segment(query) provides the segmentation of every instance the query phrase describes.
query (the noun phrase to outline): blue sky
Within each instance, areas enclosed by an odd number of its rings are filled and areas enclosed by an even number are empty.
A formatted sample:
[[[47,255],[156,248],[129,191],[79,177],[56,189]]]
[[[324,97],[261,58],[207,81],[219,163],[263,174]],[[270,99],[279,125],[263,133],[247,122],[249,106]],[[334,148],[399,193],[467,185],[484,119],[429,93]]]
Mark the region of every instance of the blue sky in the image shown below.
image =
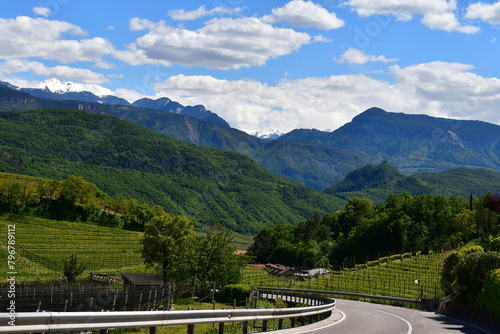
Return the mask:
[[[225,119],[234,127],[248,132],[276,130],[286,132],[296,128],[336,129],[369,107],[376,106],[394,112],[417,113],[449,118],[476,119],[499,124],[500,86],[499,46],[500,1],[430,0],[383,0],[253,1],[249,0],[179,1],[146,0],[114,2],[110,1],[40,0],[36,1],[5,1],[0,3],[0,79],[20,86],[43,87],[45,80],[53,78],[74,83],[97,94],[112,94],[133,101],[144,96],[155,98],[166,96],[185,105],[202,104]]]

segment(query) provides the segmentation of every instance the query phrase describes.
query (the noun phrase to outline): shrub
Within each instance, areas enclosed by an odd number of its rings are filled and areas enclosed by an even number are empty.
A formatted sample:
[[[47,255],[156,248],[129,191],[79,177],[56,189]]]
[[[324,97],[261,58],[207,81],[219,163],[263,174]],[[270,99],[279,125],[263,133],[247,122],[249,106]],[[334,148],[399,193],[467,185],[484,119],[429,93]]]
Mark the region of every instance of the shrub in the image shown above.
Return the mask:
[[[456,286],[461,289],[459,290],[464,292],[465,301],[470,301],[473,296],[479,294],[482,290],[487,274],[491,271],[500,268],[500,252],[486,252],[482,253],[478,252],[476,253],[472,253],[460,258],[455,270]]]
[[[448,254],[444,260],[442,270],[441,285],[446,295],[452,294],[453,292],[457,292],[456,279],[456,268],[460,260],[461,259],[469,254],[476,253],[483,253],[484,249],[478,245],[467,245],[462,248],[458,250],[453,251]]]
[[[487,274],[485,279],[483,288],[480,294],[475,298],[474,303],[475,306],[482,309],[487,311],[496,317],[500,318],[500,268],[495,270],[491,271]]]
[[[67,280],[70,281],[74,281],[77,276],[83,273],[85,269],[85,265],[78,263],[77,255],[73,253],[70,258],[70,259],[64,262],[64,271],[63,273]]]
[[[489,250],[493,251],[500,252],[500,237],[498,237],[491,240],[489,246]]]
[[[249,284],[229,284],[224,287],[217,295],[219,301],[223,303],[233,303],[234,299],[238,304],[245,302],[246,298],[250,297],[251,287]]]

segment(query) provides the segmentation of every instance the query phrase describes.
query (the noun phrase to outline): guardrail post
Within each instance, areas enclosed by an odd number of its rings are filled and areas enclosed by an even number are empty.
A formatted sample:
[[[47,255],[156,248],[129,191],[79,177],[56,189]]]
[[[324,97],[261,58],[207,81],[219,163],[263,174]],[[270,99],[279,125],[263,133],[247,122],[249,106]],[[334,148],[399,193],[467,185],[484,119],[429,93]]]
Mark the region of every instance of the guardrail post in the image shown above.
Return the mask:
[[[150,327],[149,329],[149,333],[152,334],[156,334],[156,332],[157,328],[155,327]]]
[[[283,329],[283,320],[281,317],[278,321],[278,329]]]
[[[294,328],[296,325],[296,318],[290,318],[291,324],[291,328]]]
[[[263,332],[267,332],[268,326],[268,320],[263,320],[262,330]]]
[[[219,322],[219,329],[218,333],[220,334],[224,334],[225,323],[221,322],[220,324]]]
[[[247,334],[248,332],[248,328],[249,324],[248,321],[244,321],[243,324],[243,334]]]
[[[187,330],[187,334],[194,334],[194,324],[190,324],[189,326],[188,324]]]

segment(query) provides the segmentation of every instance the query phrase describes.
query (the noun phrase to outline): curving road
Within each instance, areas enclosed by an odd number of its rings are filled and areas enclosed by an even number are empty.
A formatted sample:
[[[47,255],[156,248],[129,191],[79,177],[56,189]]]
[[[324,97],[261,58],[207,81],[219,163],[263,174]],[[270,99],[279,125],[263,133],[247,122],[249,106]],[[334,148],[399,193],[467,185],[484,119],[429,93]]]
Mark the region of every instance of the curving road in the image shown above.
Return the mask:
[[[491,333],[471,324],[464,323],[457,320],[432,313],[391,306],[346,300],[336,299],[337,303],[336,310],[329,319],[312,325],[279,331],[280,334],[285,333],[302,334],[300,333],[323,334],[333,334],[337,333],[348,334],[380,334],[431,334],[453,333],[476,334],[485,334]]]

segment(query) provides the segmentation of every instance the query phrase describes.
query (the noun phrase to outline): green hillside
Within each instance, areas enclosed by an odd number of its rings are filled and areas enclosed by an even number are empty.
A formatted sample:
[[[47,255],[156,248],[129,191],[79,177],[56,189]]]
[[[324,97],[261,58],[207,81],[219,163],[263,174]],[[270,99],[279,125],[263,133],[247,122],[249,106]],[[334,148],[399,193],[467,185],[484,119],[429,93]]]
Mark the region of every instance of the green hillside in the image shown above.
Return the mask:
[[[170,213],[195,217],[203,224],[213,225],[219,222],[238,232],[254,233],[264,226],[272,226],[282,223],[294,223],[314,215],[334,211],[343,205],[343,200],[311,189],[268,172],[247,156],[228,151],[191,145],[135,124],[111,116],[95,114],[83,111],[63,109],[45,109],[32,111],[9,113],[0,113],[0,171],[57,179],[61,179],[71,174],[81,176],[111,195],[120,194],[150,204],[162,205]]]
[[[343,181],[325,190],[324,192],[330,194],[343,198],[347,200],[354,197],[363,198],[368,198],[377,203],[383,202],[389,195],[397,193],[409,193],[415,196],[426,194],[435,195],[454,196],[458,196],[466,198],[472,193],[476,195],[482,195],[489,192],[496,193],[500,188],[500,173],[490,170],[482,168],[459,168],[437,173],[427,173],[408,176],[401,173],[394,166],[387,164],[382,164],[378,165],[369,165],[353,171],[349,173]]]
[[[86,266],[86,273],[91,271],[112,273],[130,270],[144,270],[143,262],[141,256],[141,246],[140,242],[142,233],[80,223],[57,221],[31,217],[3,214],[0,218],[0,226],[5,232],[8,225],[15,225],[16,255],[16,268],[17,274],[16,279],[20,281],[61,277],[65,262],[72,253],[76,254],[79,261]],[[0,260],[7,264],[7,252],[2,250]],[[0,248],[6,250],[5,244],[1,243]],[[0,277],[5,277],[7,272],[3,272]]]

